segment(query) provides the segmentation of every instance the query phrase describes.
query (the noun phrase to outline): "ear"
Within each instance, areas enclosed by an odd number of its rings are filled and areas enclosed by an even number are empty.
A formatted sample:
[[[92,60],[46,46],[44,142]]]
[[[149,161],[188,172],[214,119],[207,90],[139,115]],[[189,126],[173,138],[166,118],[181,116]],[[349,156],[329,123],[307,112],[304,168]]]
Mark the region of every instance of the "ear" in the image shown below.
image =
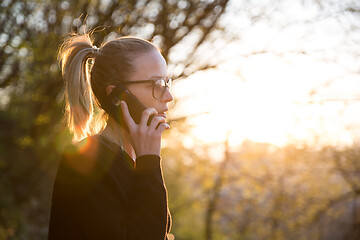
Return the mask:
[[[107,95],[108,95],[113,91],[116,86],[114,85],[109,85],[106,87],[106,91]]]

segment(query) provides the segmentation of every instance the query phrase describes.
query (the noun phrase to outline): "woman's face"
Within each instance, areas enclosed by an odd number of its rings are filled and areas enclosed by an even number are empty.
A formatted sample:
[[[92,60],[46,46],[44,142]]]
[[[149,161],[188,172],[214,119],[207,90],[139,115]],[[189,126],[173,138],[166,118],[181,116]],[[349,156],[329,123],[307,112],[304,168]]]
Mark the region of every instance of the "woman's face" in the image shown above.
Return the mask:
[[[128,80],[129,81],[150,80],[154,80],[167,78],[167,67],[166,62],[162,55],[158,51],[154,50],[140,55],[132,61],[135,68],[135,72],[133,72]],[[140,100],[139,101],[143,104],[148,108],[155,108],[159,114],[167,118],[165,113],[168,109],[168,103],[172,101],[173,99],[169,89],[166,90],[162,98],[156,99],[153,97],[152,90],[152,83],[143,83],[139,84],[129,84],[125,87]]]

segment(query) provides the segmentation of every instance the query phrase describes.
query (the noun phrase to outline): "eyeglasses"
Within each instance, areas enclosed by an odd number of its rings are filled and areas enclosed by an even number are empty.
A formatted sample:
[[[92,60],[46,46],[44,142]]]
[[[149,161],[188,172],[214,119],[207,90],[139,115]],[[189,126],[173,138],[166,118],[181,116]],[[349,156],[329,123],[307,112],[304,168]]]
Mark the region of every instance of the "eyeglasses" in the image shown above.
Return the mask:
[[[129,81],[122,82],[125,84],[135,84],[148,83],[152,83],[152,92],[153,98],[157,99],[161,99],[164,95],[167,87],[171,92],[172,79],[170,78],[164,78],[166,79],[147,80]]]

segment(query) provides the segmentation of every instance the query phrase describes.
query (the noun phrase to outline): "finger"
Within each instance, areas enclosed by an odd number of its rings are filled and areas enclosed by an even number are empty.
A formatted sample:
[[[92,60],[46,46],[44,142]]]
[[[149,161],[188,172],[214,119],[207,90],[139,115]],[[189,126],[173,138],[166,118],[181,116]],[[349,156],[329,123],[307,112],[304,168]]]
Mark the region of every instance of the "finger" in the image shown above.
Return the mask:
[[[136,127],[136,123],[135,122],[131,116],[129,112],[128,107],[125,101],[121,101],[121,103],[120,103],[123,115],[125,122],[127,125],[129,129],[134,129],[132,128]]]
[[[169,129],[170,129],[170,125],[167,123],[160,123],[160,124],[157,129],[156,132],[159,132],[157,133],[162,134],[163,131]]]
[[[145,109],[142,113],[142,115],[141,120],[139,125],[143,126],[147,126],[147,123],[150,115],[156,115],[158,114],[156,110],[154,109],[156,108],[149,108]]]
[[[152,120],[150,125],[150,129],[157,129],[157,128],[160,122],[161,123],[166,123],[166,119],[164,117],[160,116],[155,116]]]

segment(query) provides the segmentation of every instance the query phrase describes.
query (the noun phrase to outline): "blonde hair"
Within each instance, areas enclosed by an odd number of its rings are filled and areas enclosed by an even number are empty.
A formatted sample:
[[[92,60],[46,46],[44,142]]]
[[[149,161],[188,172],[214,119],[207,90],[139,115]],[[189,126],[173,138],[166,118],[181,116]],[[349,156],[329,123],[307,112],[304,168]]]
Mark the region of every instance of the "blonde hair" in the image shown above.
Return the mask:
[[[80,140],[86,137],[97,133],[105,127],[108,116],[102,108],[102,103],[105,99],[107,94],[105,89],[109,85],[115,85],[127,80],[130,74],[136,70],[131,61],[136,57],[151,50],[159,50],[156,46],[145,40],[133,37],[122,37],[111,40],[98,48],[93,45],[92,33],[71,33],[66,37],[64,41],[60,46],[58,52],[58,60],[65,83],[65,112],[69,129],[74,135],[73,140]]]

